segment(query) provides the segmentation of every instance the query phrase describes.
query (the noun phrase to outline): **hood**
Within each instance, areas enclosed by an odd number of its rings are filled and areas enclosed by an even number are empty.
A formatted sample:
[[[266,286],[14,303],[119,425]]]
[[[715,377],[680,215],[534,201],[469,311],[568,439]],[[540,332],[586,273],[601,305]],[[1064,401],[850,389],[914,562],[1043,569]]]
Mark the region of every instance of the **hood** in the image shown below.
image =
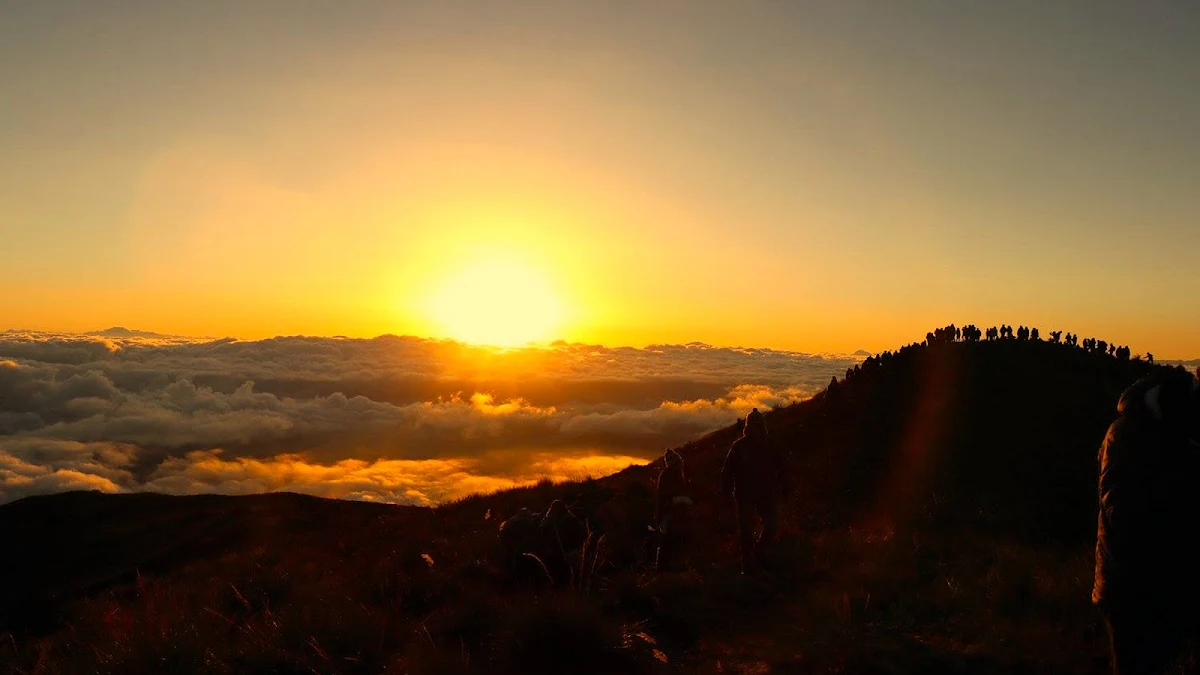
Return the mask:
[[[1169,369],[1152,374],[1137,381],[1124,392],[1118,401],[1117,410],[1121,415],[1144,417],[1159,421],[1169,418],[1173,419],[1183,414],[1193,402],[1198,384],[1195,376],[1181,369]]]

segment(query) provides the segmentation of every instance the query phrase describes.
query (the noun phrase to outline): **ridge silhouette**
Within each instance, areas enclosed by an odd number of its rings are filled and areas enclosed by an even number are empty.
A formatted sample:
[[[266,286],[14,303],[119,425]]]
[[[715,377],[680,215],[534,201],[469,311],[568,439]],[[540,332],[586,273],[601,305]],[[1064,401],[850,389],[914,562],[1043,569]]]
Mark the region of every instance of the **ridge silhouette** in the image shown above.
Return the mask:
[[[662,469],[661,461],[592,481],[536,486],[469,498],[433,509],[344,502],[285,494],[246,497],[68,494],[28,498],[0,507],[0,540],[9,543],[0,598],[0,656],[31,672],[39,661],[72,669],[131,670],[166,659],[180,672],[216,662],[229,672],[249,668],[375,673],[391,667],[440,672],[639,672],[670,663],[718,673],[717,664],[805,664],[811,673],[845,668],[1000,672],[1055,663],[1056,672],[1089,672],[1103,661],[1104,643],[1088,604],[1088,555],[1095,536],[1096,452],[1122,390],[1157,366],[1099,340],[1006,326],[983,330],[972,325],[939,327],[921,342],[872,356],[811,399],[765,413],[772,437],[786,449],[795,488],[781,504],[777,578],[762,583],[737,580],[737,520],[719,500],[721,462],[740,429],[737,423],[678,448],[697,500],[686,571],[654,574],[654,478]],[[523,508],[541,510],[560,499],[589,529],[568,589],[538,589],[499,583],[498,524]],[[912,636],[943,631],[946,644],[964,644],[976,615],[1002,618],[1014,636],[971,658]],[[1052,625],[1074,632],[1026,649],[1030,632]],[[812,638],[803,657],[787,651],[803,635]],[[162,631],[182,617],[191,621],[187,634]],[[874,640],[880,657],[856,651],[863,640]]]

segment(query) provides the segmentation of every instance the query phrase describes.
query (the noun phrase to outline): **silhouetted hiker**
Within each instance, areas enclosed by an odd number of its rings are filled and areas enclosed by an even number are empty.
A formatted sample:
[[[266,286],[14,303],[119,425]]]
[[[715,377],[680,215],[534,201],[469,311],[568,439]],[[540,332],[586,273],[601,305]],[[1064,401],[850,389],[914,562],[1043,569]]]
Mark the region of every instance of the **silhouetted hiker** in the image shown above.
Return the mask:
[[[564,502],[560,500],[553,500],[540,524],[540,532],[544,553],[543,560],[555,583],[562,583],[568,580],[587,537],[587,526],[568,510]]]
[[[685,548],[691,532],[692,522],[692,509],[695,503],[690,481],[686,474],[684,461],[681,455],[673,450],[668,450],[664,456],[665,467],[658,476],[656,501],[655,522],[661,538],[656,557],[656,570],[663,571],[670,569],[672,563]]]
[[[733,443],[726,457],[722,472],[723,492],[727,498],[735,498],[739,533],[739,546],[742,573],[746,574],[754,563],[765,566],[765,553],[777,534],[778,524],[778,501],[788,486],[782,450],[768,437],[763,414],[755,408],[746,416],[742,436]],[[761,535],[756,539],[757,520],[761,522]]]
[[[536,565],[532,560],[527,560],[526,554],[541,555],[539,532],[540,514],[523,507],[515,514],[500,524],[499,533],[502,566],[505,576],[512,578],[523,576],[519,573],[523,570],[532,572]]]
[[[1200,473],[1200,387],[1195,376],[1181,369],[1170,369],[1143,378],[1123,393],[1118,404],[1119,418],[1111,424],[1099,453],[1099,505],[1095,577],[1092,599],[1104,614],[1110,635],[1114,674],[1162,673],[1178,655],[1183,642],[1196,633],[1200,594],[1195,582],[1199,559],[1193,539],[1200,526],[1200,511],[1194,494]]]

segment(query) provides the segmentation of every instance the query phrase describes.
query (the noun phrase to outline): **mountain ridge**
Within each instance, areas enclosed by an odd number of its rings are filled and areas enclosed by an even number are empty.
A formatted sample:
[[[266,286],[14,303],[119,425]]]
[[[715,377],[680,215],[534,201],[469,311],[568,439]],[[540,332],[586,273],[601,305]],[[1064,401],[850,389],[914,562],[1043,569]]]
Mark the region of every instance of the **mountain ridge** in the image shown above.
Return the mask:
[[[469,498],[434,508],[394,507],[280,494],[239,497],[73,494],[28,498],[0,507],[0,536],[34,542],[49,520],[87,534],[79,542],[20,559],[9,574],[46,583],[7,604],[23,609],[0,622],[0,629],[78,648],[108,635],[94,612],[119,612],[151,624],[154,593],[198,598],[178,601],[177,614],[194,616],[230,592],[268,594],[276,620],[304,625],[323,646],[344,628],[305,624],[311,592],[345,593],[351,604],[322,595],[350,620],[418,627],[451,616],[482,624],[471,629],[437,627],[427,636],[388,638],[386,648],[365,658],[362,640],[338,638],[342,655],[374,668],[440,664],[453,673],[486,667],[503,672],[536,672],[542,653],[511,656],[517,637],[501,627],[525,619],[577,626],[562,640],[593,634],[598,665],[618,653],[624,670],[654,670],[666,660],[703,673],[758,663],[823,672],[841,669],[940,669],[946,672],[1004,672],[1035,667],[1089,673],[1103,661],[1103,635],[1087,602],[1089,544],[1094,533],[1095,453],[1121,389],[1158,366],[1052,342],[1006,339],[989,341],[933,341],[871,356],[816,397],[766,413],[770,433],[788,447],[801,488],[786,503],[774,581],[744,583],[733,574],[733,522],[716,489],[721,460],[737,430],[730,426],[679,447],[700,497],[689,572],[652,575],[645,539],[657,462],[591,481],[536,486]],[[492,560],[498,521],[526,505],[538,510],[555,498],[565,499],[594,529],[590,576],[567,591],[505,586]],[[271,637],[238,639],[218,661],[227,666],[266,652],[289,666],[321,666],[311,649],[262,627],[262,611],[236,610],[238,624]],[[171,645],[149,633],[111,662],[129,665]],[[578,647],[546,670],[562,669],[585,648]],[[985,621],[1003,623],[992,638],[978,632]],[[817,639],[798,657],[787,646]],[[60,632],[65,621],[76,627],[72,639]],[[195,629],[213,640],[218,626]],[[745,651],[746,641],[763,643],[760,651]],[[635,637],[637,625],[655,644]],[[291,589],[276,598],[271,588]]]

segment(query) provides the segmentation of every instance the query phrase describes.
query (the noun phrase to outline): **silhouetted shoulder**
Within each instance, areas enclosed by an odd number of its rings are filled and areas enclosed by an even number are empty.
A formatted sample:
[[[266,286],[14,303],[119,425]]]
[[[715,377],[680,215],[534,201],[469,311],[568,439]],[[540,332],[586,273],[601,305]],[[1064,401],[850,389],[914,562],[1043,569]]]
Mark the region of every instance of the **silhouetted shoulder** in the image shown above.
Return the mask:
[[[1122,416],[1112,422],[1109,427],[1100,448],[1099,455],[1100,468],[1102,473],[1112,464],[1120,464],[1130,445],[1129,440],[1133,427],[1137,427],[1137,422],[1126,417]]]

